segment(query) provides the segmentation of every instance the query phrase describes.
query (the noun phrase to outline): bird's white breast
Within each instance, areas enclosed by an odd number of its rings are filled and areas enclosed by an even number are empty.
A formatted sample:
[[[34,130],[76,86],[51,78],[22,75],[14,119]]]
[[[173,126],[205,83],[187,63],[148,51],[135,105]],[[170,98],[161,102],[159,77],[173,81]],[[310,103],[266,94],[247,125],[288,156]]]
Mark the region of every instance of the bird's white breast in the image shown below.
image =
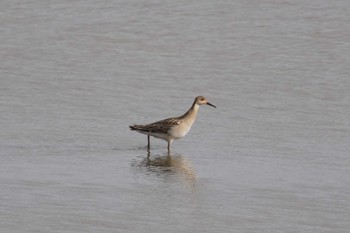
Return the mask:
[[[183,120],[180,124],[175,126],[170,130],[170,134],[174,139],[178,139],[184,137],[190,130],[193,124],[194,120],[195,119],[186,119],[188,120]]]

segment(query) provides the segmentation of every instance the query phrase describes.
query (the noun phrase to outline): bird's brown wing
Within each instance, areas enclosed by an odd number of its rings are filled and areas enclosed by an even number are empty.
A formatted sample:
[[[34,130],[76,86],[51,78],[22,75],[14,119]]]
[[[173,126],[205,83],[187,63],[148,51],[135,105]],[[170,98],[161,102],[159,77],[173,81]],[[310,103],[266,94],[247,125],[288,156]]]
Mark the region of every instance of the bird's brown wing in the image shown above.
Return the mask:
[[[181,120],[177,118],[170,118],[163,120],[159,121],[146,125],[134,125],[129,127],[133,130],[134,130],[146,132],[163,133],[167,133],[173,126],[178,125],[179,125]]]

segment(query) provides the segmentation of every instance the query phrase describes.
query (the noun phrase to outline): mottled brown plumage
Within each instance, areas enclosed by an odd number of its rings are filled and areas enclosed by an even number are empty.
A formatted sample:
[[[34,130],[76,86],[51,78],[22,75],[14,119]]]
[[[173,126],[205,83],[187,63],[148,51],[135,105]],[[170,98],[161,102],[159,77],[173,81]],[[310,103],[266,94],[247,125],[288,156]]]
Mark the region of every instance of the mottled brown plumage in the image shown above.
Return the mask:
[[[179,125],[181,121],[181,119],[177,118],[170,118],[166,119],[159,121],[146,125],[134,125],[129,127],[133,130],[145,132],[162,133],[167,133],[170,128],[176,125]]]

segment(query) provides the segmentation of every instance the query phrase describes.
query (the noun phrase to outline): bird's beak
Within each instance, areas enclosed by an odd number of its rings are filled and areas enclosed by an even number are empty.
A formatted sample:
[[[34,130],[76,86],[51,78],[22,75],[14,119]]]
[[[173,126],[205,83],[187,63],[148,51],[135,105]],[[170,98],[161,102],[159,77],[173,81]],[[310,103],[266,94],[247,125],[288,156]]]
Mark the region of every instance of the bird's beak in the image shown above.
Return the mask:
[[[207,101],[207,105],[211,106],[215,108],[216,108],[216,106],[208,102]]]

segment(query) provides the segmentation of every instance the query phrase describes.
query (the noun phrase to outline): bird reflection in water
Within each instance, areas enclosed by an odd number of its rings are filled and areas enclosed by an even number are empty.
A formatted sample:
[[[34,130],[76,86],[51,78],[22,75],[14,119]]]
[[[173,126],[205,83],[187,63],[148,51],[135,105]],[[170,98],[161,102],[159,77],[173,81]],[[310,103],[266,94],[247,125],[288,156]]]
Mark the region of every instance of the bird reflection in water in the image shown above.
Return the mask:
[[[158,177],[162,177],[166,178],[173,177],[178,177],[187,185],[194,187],[196,180],[196,176],[190,161],[183,156],[179,154],[175,154],[169,155],[171,154],[159,155],[151,155],[150,151],[148,151],[147,157],[141,160],[134,160],[131,165],[140,169],[147,173],[147,175],[155,175]]]

